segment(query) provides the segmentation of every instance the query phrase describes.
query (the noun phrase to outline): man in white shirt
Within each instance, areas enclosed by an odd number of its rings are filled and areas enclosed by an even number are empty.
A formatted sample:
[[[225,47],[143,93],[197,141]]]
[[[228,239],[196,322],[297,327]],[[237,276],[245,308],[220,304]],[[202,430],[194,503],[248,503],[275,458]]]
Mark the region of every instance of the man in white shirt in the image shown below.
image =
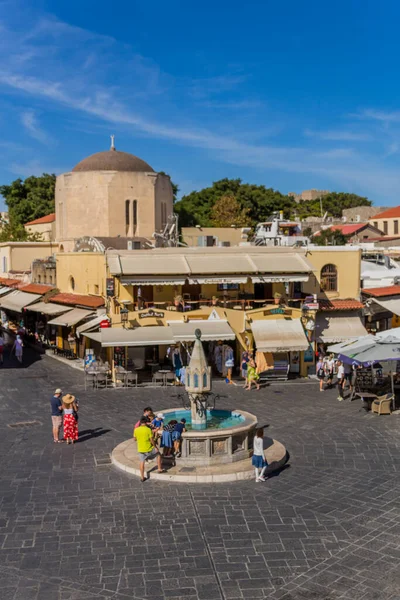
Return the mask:
[[[344,378],[344,374],[345,372],[343,364],[341,361],[338,361],[337,366],[338,366],[337,375],[337,381],[339,393],[339,395],[337,399],[338,401],[342,401],[344,399],[343,394],[343,388],[345,379]]]

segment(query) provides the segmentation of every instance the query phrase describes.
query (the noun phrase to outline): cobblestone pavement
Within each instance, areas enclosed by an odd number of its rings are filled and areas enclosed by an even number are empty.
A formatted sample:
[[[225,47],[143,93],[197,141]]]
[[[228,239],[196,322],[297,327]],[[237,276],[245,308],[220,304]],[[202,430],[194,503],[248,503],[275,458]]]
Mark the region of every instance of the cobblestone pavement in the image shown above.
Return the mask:
[[[8,363],[0,370],[0,600],[82,600],[165,599],[222,600],[267,598],[285,600],[315,599],[390,600],[400,599],[400,458],[399,437],[400,417],[368,415],[359,411],[359,402],[337,402],[335,391],[319,393],[315,382],[279,384],[252,393],[218,382],[214,388],[226,395],[220,401],[220,407],[242,408],[257,415],[261,424],[269,423],[268,434],[284,443],[290,452],[290,467],[264,483],[249,482],[226,484],[190,485],[147,481],[144,485],[110,466],[109,455],[115,445],[128,438],[143,406],[150,404],[157,410],[176,406],[175,389],[84,391],[82,374],[46,356],[23,369]],[[72,447],[52,442],[48,398],[58,385],[80,397],[80,441]],[[7,425],[23,421],[41,421],[37,426],[11,428]]]

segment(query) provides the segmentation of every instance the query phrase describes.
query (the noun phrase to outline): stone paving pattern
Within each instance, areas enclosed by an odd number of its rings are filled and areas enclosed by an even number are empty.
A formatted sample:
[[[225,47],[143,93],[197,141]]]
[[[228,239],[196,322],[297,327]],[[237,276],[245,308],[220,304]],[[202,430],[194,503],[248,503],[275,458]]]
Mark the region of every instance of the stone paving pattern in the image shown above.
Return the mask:
[[[290,466],[264,483],[249,482],[225,484],[178,484],[149,481],[144,484],[109,465],[111,449],[131,435],[133,425],[147,403],[157,410],[176,406],[175,388],[92,391],[84,391],[82,374],[46,356],[23,369],[8,361],[0,371],[0,600],[113,600],[133,599],[160,600],[309,599],[400,600],[400,457],[399,438],[400,416],[378,416],[359,412],[360,403],[337,402],[335,390],[319,394],[317,382],[277,384],[258,392],[250,392],[218,382],[215,388],[226,396],[220,399],[220,407],[242,408],[256,414],[261,424],[269,423],[268,435],[281,441],[290,450]],[[49,396],[58,386],[80,397],[80,441],[72,447],[52,442]],[[12,429],[7,424],[38,419],[43,425]]]

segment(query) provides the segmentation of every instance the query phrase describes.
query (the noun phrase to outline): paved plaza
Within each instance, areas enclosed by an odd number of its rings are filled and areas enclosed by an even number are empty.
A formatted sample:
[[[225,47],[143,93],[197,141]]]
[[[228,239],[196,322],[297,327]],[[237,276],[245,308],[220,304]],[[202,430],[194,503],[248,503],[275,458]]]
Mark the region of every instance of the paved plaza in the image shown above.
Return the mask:
[[[110,463],[110,453],[115,446],[132,435],[132,425],[140,416],[142,407],[149,404],[157,411],[177,404],[175,388],[84,391],[83,374],[46,356],[23,369],[7,362],[0,372],[0,596],[1,600],[148,600],[223,600],[267,598],[285,600],[400,599],[400,415],[385,416],[359,413],[360,403],[337,402],[335,390],[319,394],[317,382],[301,382],[272,385],[258,392],[250,392],[218,382],[214,389],[222,394],[220,408],[241,408],[255,414],[261,424],[269,424],[267,435],[281,441],[290,453],[289,466],[265,483],[248,482],[225,484],[175,484],[149,480],[145,484],[115,469]],[[57,386],[80,398],[80,441],[72,447],[52,442],[49,397]],[[8,427],[12,424],[29,421],[39,422],[26,427]]]

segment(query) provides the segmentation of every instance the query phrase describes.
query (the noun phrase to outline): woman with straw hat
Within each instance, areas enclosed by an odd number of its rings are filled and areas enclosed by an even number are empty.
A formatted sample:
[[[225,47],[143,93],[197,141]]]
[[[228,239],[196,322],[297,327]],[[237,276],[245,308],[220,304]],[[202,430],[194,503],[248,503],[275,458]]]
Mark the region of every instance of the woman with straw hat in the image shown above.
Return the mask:
[[[78,411],[78,407],[74,396],[70,394],[66,394],[62,399],[63,416],[64,416],[63,422],[64,438],[67,442],[67,444],[72,443],[78,439],[78,425],[76,415]]]

